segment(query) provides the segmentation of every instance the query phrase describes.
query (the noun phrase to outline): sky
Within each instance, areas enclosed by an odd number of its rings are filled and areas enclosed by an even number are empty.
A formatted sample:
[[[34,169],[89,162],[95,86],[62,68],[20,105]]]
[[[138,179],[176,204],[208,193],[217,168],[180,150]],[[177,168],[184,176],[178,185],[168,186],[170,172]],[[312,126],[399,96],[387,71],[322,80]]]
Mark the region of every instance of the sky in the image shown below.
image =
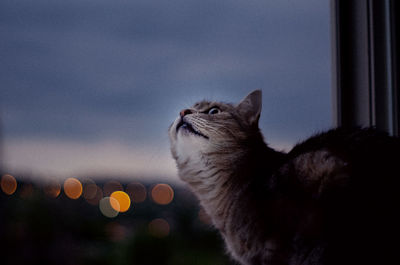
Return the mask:
[[[263,89],[263,109],[260,121],[260,127],[268,144],[274,148],[287,150],[297,142],[332,125],[331,83],[330,13],[328,0],[217,0],[68,0],[1,0],[0,5],[0,106],[1,164],[8,173],[27,172],[38,175],[64,178],[72,175],[101,174],[177,179],[175,164],[170,155],[167,129],[181,110],[203,99],[237,102],[254,89]]]

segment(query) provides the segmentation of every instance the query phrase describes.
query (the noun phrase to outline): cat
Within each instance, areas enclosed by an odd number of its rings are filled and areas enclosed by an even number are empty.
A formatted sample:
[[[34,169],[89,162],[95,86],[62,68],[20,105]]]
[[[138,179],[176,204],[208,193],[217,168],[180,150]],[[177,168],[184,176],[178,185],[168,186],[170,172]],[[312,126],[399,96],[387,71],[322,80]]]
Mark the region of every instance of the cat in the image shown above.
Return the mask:
[[[193,107],[182,110],[169,129],[172,156],[176,162],[179,176],[192,190],[224,239],[227,251],[235,261],[243,265],[272,265],[279,264],[300,265],[355,264],[381,264],[392,263],[398,247],[399,206],[398,185],[400,174],[400,140],[371,128],[357,128],[353,129],[337,128],[316,135],[298,144],[288,153],[272,149],[265,142],[258,125],[262,104],[262,94],[259,89],[249,94],[238,104],[204,101],[196,103]]]

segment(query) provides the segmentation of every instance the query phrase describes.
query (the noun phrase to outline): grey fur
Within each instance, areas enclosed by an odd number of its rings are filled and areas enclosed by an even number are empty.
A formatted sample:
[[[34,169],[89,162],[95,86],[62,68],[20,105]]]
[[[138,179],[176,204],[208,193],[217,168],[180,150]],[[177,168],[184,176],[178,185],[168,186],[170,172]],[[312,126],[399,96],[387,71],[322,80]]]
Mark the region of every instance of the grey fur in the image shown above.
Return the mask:
[[[357,146],[357,154],[371,154],[365,151],[360,143],[379,142],[379,137],[370,135],[370,130],[353,133],[343,133],[339,130],[317,136],[296,147],[288,154],[277,152],[266,145],[258,127],[258,121],[261,110],[261,91],[253,91],[237,105],[218,102],[201,101],[182,113],[169,128],[172,155],[176,161],[180,178],[185,181],[196,195],[214,225],[220,232],[225,241],[227,250],[234,259],[243,265],[301,264],[305,265],[336,264],[353,264],[363,249],[354,250],[354,257],[347,258],[349,248],[345,240],[342,248],[341,237],[352,233],[352,228],[346,228],[343,219],[360,220],[368,214],[366,210],[358,216],[344,216],[350,212],[344,198],[352,198],[347,191],[353,187],[349,183],[351,173],[357,176],[357,171],[351,166],[359,161],[348,156],[353,150],[346,141]],[[383,163],[393,164],[394,158],[382,158]],[[215,107],[221,111],[214,114],[208,114],[208,110]],[[394,148],[398,152],[399,143],[396,139]],[[350,235],[347,241],[355,240],[356,236]],[[359,245],[368,248],[361,238]],[[326,220],[325,211],[330,218]],[[363,191],[354,190],[364,195]],[[342,251],[336,255],[335,250]],[[364,264],[370,260],[364,259]]]

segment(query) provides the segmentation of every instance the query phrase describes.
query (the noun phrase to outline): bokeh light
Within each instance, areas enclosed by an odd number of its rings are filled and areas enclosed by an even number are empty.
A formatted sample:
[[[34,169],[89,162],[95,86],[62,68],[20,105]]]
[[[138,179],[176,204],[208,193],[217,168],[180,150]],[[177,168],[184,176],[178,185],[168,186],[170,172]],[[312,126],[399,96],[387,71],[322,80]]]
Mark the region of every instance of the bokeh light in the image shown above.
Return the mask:
[[[198,217],[201,222],[207,225],[211,225],[212,223],[211,217],[205,212],[204,208],[201,208],[198,213]]]
[[[167,184],[158,184],[154,186],[151,191],[151,195],[154,202],[158,204],[165,205],[169,204],[173,199],[174,197],[174,192],[172,188]]]
[[[116,199],[118,202],[118,207],[116,208],[115,209],[114,204],[111,203],[111,205],[114,209],[119,211],[120,212],[127,212],[130,207],[131,202],[130,199],[129,195],[122,191],[116,191],[112,193],[110,197]]]
[[[168,236],[170,232],[170,227],[169,223],[165,220],[161,218],[156,218],[158,219],[155,219],[149,223],[148,228],[149,232],[152,236],[160,238]]]
[[[3,192],[8,195],[11,195],[16,191],[17,187],[17,182],[15,178],[12,175],[6,174],[4,175],[3,175],[0,182],[0,186]]]
[[[82,185],[80,181],[78,179],[74,178],[69,178],[65,180],[64,185],[64,193],[71,199],[77,199],[81,196],[82,192]]]
[[[106,235],[108,236],[110,240],[114,242],[118,242],[124,240],[126,237],[127,233],[127,229],[122,225],[116,222],[111,222],[107,224],[105,228]]]
[[[105,197],[101,199],[99,203],[99,208],[102,214],[107,217],[112,218],[117,216],[119,212],[119,204],[117,200],[113,198],[109,197]]]
[[[83,188],[83,197],[87,200],[91,200],[95,198],[97,194],[97,188],[98,188],[94,181],[90,179],[86,179],[88,180],[85,180]]]
[[[48,180],[45,184],[43,188],[44,193],[49,197],[54,198],[58,197],[61,191],[61,185],[58,180],[54,179],[50,180]]]
[[[127,185],[126,192],[130,197],[133,203],[140,203],[145,201],[147,194],[145,186],[140,183],[136,182],[134,182]]]
[[[113,180],[108,182],[104,185],[103,190],[104,196],[109,196],[115,191],[123,191],[123,188],[120,182]]]
[[[21,188],[20,193],[21,198],[25,199],[29,198],[33,195],[33,191],[34,189],[33,184],[29,183],[25,183]]]
[[[103,193],[102,189],[98,186],[96,184],[96,193],[94,197],[90,199],[85,198],[88,203],[92,205],[98,205],[100,201],[103,197]]]

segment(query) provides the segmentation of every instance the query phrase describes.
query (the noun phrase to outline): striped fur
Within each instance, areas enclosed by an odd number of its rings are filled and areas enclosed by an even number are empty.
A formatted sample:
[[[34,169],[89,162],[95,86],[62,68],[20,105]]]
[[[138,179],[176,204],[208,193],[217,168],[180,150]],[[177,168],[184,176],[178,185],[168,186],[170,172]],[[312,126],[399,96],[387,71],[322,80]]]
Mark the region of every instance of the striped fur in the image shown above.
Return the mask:
[[[386,244],[376,245],[369,242],[388,242],[398,237],[393,227],[399,221],[387,202],[395,201],[395,188],[398,184],[398,168],[400,153],[400,141],[370,129],[358,129],[352,130],[336,129],[317,135],[298,145],[288,154],[275,151],[266,145],[258,126],[258,120],[261,108],[261,92],[253,92],[237,105],[204,101],[197,103],[174,121],[169,130],[172,154],[177,164],[179,177],[189,185],[225,241],[227,250],[232,257],[242,265],[278,265],[383,264],[396,254],[396,249]],[[190,124],[196,134],[185,128],[177,129],[182,122]],[[216,114],[208,114],[208,110],[216,107],[221,111]],[[368,257],[362,254],[366,251],[370,253]],[[377,175],[381,181],[376,183]]]

